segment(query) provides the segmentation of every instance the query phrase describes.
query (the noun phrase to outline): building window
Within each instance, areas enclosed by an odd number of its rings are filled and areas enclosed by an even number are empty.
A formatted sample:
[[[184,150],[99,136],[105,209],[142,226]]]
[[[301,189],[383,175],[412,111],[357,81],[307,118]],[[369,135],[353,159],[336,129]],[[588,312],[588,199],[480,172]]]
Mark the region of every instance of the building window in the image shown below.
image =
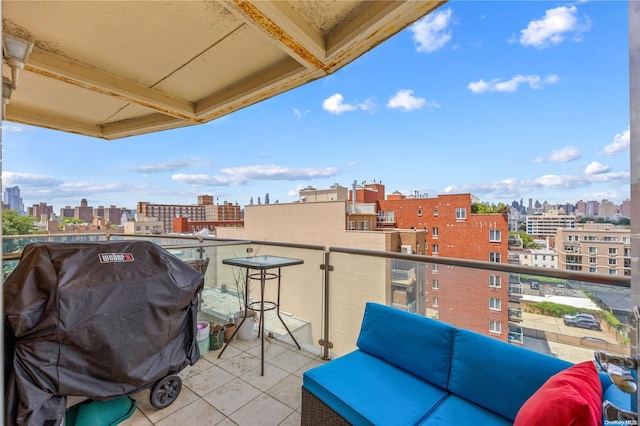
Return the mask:
[[[358,224],[358,229],[362,231],[366,231],[369,229],[368,222],[366,221],[359,221]]]
[[[438,245],[434,244],[433,246],[432,244],[432,254],[438,254]]]
[[[420,209],[418,210],[417,211],[417,216],[420,217],[422,216],[422,210]]]
[[[597,268],[593,267],[590,267],[589,270],[590,273],[595,273],[597,272]]]
[[[438,216],[439,212],[438,213],[438,209],[434,209],[433,215],[436,216]]]
[[[438,280],[434,280],[436,279],[432,280],[432,289],[438,289],[439,287],[439,285]]]
[[[492,242],[500,242],[501,240],[501,231],[499,230],[490,230],[489,233],[489,241]]]
[[[608,260],[608,264],[611,265],[617,265],[617,259],[615,258],[611,258]]]
[[[489,261],[492,262],[496,263],[500,263],[501,261],[500,253],[498,252],[490,252]]]
[[[433,272],[437,272],[438,270],[438,264],[433,264],[432,266],[432,270]]]
[[[595,264],[597,262],[596,257],[590,257],[589,259],[589,263]]]
[[[617,255],[617,248],[609,248],[608,251],[609,254],[612,255]]]
[[[348,221],[347,228],[347,230],[355,230],[355,221]]]
[[[589,247],[588,248],[588,253],[593,254],[597,254],[597,247],[593,247],[591,246]]]
[[[456,208],[456,220],[465,220],[466,218],[466,208]]]
[[[489,308],[492,310],[501,310],[501,299],[491,297],[490,300]]]
[[[497,275],[490,275],[489,285],[490,287],[499,288],[501,287],[501,277]]]
[[[615,269],[609,269],[608,272],[609,275],[617,275],[617,270]]]
[[[438,237],[438,227],[432,227],[432,236],[434,237]]]
[[[489,323],[490,323],[489,326],[490,332],[495,333],[501,333],[501,322],[496,320],[490,320]]]
[[[604,238],[603,236],[603,241],[608,242],[617,242],[618,238],[616,237],[609,237],[605,236]]]
[[[439,306],[438,303],[438,297],[433,297],[432,302],[432,306],[437,308]]]

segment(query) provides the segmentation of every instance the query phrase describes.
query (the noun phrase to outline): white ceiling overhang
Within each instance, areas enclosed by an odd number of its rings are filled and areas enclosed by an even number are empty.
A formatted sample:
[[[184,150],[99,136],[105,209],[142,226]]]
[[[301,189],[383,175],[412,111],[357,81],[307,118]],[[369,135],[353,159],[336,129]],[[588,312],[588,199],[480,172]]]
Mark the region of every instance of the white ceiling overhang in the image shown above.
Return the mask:
[[[334,72],[436,8],[446,1],[371,1],[365,0],[343,1],[314,0],[304,1],[230,0],[224,1],[42,1],[2,0],[3,33],[33,43],[33,49],[19,75],[19,82],[6,107],[5,120],[107,139],[119,138],[207,122]],[[3,77],[11,78],[11,68],[3,60]]]

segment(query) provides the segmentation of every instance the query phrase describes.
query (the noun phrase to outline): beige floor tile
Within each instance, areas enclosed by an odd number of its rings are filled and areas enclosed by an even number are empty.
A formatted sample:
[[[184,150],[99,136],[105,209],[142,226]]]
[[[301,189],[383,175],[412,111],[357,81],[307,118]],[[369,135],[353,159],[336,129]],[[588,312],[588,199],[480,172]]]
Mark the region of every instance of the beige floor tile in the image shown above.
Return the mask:
[[[153,426],[153,424],[138,408],[131,417],[120,424],[122,426]]]
[[[272,339],[267,338],[265,341],[265,350],[264,348],[265,361],[268,361],[288,350],[289,348],[274,343]],[[261,345],[258,344],[246,351],[259,358],[261,355]]]
[[[237,426],[237,423],[233,422],[231,419],[227,418],[226,418],[221,422],[216,425],[217,426]]]
[[[310,361],[309,357],[306,356],[296,349],[296,350],[287,351],[269,361],[271,363],[284,370],[290,373],[294,373],[302,367],[309,363]]]
[[[131,396],[138,401],[138,408],[149,420],[155,424],[160,420],[166,417],[199,399],[198,396],[183,384],[183,386],[180,393],[175,401],[166,408],[159,410],[155,408],[151,405],[149,397],[150,393],[150,390],[146,390],[141,392]]]
[[[293,409],[296,410],[301,407],[301,393],[302,379],[294,375],[289,375],[267,390],[266,393],[281,402]]]
[[[213,426],[219,423],[225,419],[224,415],[202,399],[198,399],[198,400],[176,412],[166,417],[156,424],[159,426],[171,426],[178,425],[201,426]]]
[[[301,422],[301,417],[300,413],[296,411],[297,412],[294,412],[290,415],[282,422],[278,425],[281,426],[300,426]]]
[[[212,366],[211,368],[207,369],[200,373],[190,377],[183,382],[184,385],[200,396],[202,396],[210,392],[234,379],[234,375],[223,369],[218,366]]]
[[[240,379],[236,379],[203,396],[203,399],[227,416],[233,413],[255,398],[260,395],[261,391]]]
[[[243,374],[240,378],[255,387],[264,392],[265,391],[289,375],[289,373],[279,368],[268,363],[265,363],[265,368],[264,375],[261,375],[261,368],[259,365],[255,368]]]
[[[278,425],[295,411],[266,394],[262,394],[234,413],[229,417],[240,426]]]
[[[226,361],[217,365],[235,376],[239,376],[252,369],[260,365],[260,359],[249,353],[245,352],[241,352],[233,357],[226,360]]]
[[[213,366],[213,364],[204,357],[202,357],[192,366],[188,366],[181,371],[179,375],[183,381],[188,378],[205,370]]]
[[[304,373],[306,371],[326,363],[326,361],[324,361],[316,359],[311,359],[309,362],[295,372],[294,374],[299,377],[302,377]]]
[[[243,351],[231,345],[229,345],[219,359],[218,356],[222,350],[214,351],[210,351],[202,357],[208,361],[215,365],[218,365],[228,360],[233,358],[243,352]]]

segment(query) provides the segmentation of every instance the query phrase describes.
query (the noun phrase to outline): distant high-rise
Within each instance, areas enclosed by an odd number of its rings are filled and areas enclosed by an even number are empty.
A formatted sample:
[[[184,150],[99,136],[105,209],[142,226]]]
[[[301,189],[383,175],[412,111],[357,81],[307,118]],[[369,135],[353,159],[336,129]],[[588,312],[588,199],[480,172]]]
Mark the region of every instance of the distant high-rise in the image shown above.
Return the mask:
[[[10,209],[18,211],[22,216],[24,213],[24,205],[23,200],[20,195],[20,188],[17,186],[13,186],[15,187],[6,188],[4,194],[4,204],[7,205]]]

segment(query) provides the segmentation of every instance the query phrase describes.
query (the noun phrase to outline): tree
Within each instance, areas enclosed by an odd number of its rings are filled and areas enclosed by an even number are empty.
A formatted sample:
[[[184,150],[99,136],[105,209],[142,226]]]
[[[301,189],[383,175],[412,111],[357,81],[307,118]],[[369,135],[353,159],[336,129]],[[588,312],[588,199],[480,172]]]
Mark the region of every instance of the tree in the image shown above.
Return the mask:
[[[31,216],[20,216],[16,210],[4,210],[2,213],[2,227],[4,236],[11,235],[25,235],[34,233],[33,225],[34,225],[35,218]]]
[[[515,234],[519,235],[523,243],[523,248],[526,249],[538,249],[539,247],[534,241],[533,237],[529,235],[524,232],[514,231],[512,231],[508,233],[511,234]]]
[[[490,214],[494,213],[507,214],[509,211],[508,207],[503,203],[498,204],[486,202],[482,202],[480,203],[473,203],[471,206],[471,213],[482,214]]]

